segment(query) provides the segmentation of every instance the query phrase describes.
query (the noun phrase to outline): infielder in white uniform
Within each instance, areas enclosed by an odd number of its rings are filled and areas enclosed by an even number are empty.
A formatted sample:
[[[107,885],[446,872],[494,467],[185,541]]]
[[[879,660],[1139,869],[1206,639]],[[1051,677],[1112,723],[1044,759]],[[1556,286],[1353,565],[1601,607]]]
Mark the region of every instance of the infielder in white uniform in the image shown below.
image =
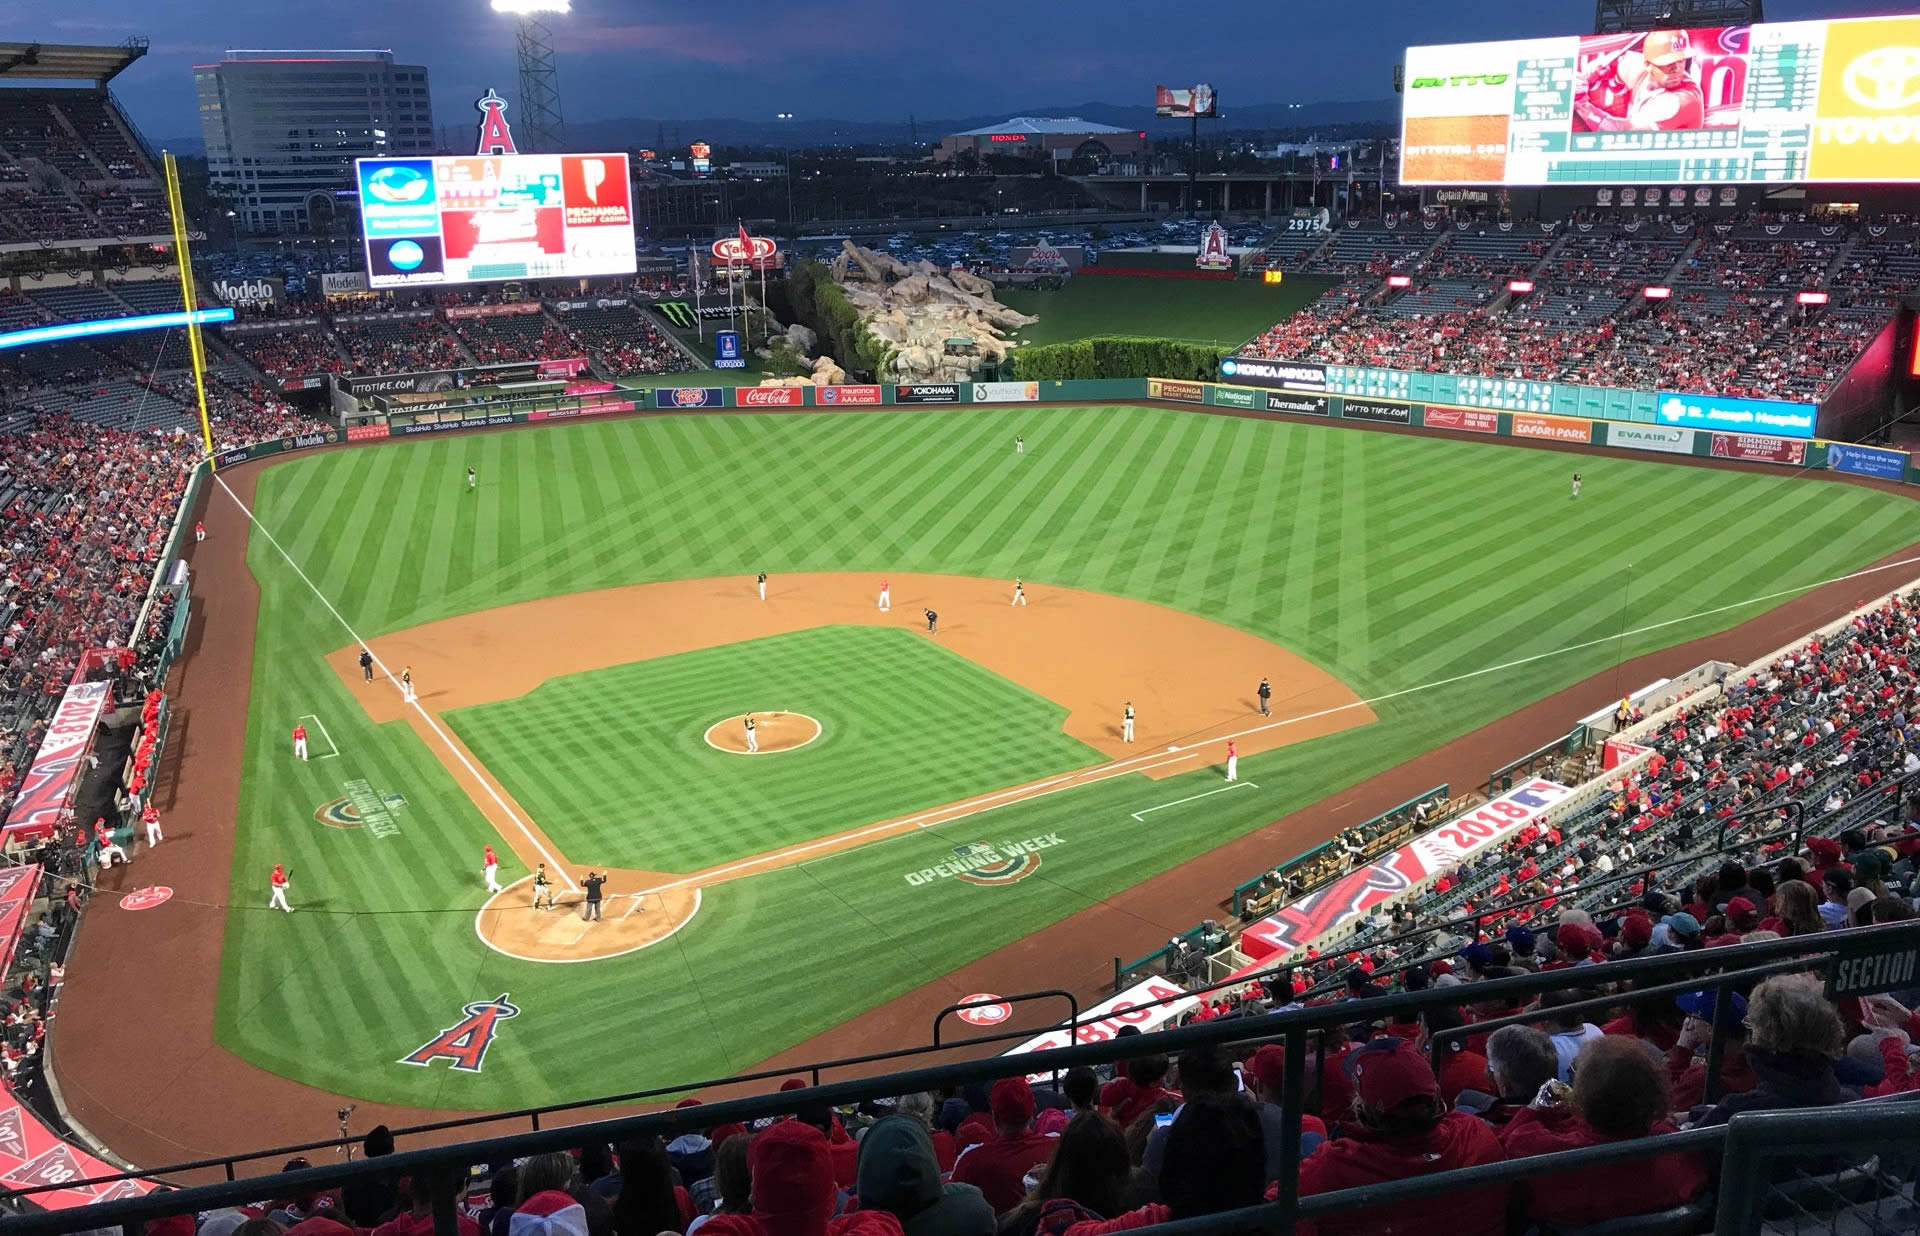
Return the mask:
[[[880,588],[878,598],[878,609],[883,612],[890,611],[890,590],[889,581],[883,579]]]
[[[759,572],[757,579],[759,597],[763,602],[766,598],[767,576],[765,572]]]
[[[1027,606],[1027,601],[1022,581],[1017,579],[1014,586],[1013,595],[1010,604],[1016,606]]]
[[[498,865],[498,859],[491,845],[487,844],[484,849],[483,860],[483,871],[487,890],[491,893],[498,893],[503,891],[497,879]]]
[[[1131,743],[1135,740],[1134,731],[1135,714],[1133,705],[1130,700],[1125,703],[1123,719],[1123,742]]]
[[[403,693],[403,702],[410,703],[415,702],[417,698],[411,675],[410,666],[405,666],[402,671],[401,682]]]
[[[752,715],[748,715],[744,720],[746,749],[750,753],[757,753],[756,723]]]
[[[1226,781],[1233,782],[1237,780],[1237,746],[1232,740],[1227,743]]]

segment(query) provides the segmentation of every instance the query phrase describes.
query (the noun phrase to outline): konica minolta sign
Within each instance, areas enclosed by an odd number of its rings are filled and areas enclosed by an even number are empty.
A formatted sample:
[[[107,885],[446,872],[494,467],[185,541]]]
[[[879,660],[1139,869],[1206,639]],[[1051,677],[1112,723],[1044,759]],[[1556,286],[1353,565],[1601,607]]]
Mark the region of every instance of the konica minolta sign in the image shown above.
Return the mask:
[[[1325,369],[1322,365],[1243,357],[1229,357],[1220,362],[1221,381],[1234,384],[1272,387],[1285,390],[1318,393],[1326,390]]]

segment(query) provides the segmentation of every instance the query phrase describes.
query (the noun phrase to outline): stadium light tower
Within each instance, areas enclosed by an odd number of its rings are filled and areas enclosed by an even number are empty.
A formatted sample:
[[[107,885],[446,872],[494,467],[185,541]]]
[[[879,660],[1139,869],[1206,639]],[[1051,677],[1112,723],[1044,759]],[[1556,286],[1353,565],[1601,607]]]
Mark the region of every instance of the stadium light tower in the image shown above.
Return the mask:
[[[518,73],[518,144],[523,152],[553,153],[562,149],[565,143],[564,124],[551,31],[546,18],[570,13],[571,0],[490,0],[493,11],[517,17]]]

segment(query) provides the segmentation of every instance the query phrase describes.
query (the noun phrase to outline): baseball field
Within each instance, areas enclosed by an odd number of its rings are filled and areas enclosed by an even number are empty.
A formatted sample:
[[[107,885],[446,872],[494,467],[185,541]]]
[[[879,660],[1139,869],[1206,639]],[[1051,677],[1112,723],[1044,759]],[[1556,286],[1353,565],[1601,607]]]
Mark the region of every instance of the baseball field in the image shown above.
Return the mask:
[[[941,984],[965,964],[1627,659],[1723,630],[1912,541],[1907,498],[1825,480],[1141,407],[1018,407],[932,413],[714,414],[640,418],[344,449],[279,462],[214,487],[195,569],[257,604],[257,623],[221,642],[212,618],[183,663],[188,690],[222,672],[251,687],[232,717],[190,715],[176,785],[187,796],[223,724],[241,741],[235,819],[177,820],[183,834],[231,832],[231,870],[178,873],[171,913],[223,924],[211,1047],[308,1087],[411,1111],[500,1109],[742,1071],[912,989]],[[1210,913],[1226,886],[1129,912],[1095,957],[1030,957],[1032,989],[1150,950]],[[214,1074],[199,1056],[136,1086],[152,1125]],[[481,1059],[444,1034],[478,1010],[490,1033]],[[291,915],[265,908],[273,864],[291,869]],[[587,873],[608,874],[601,922],[582,917]],[[535,911],[530,874],[544,862],[560,906]],[[486,891],[479,856],[488,843],[500,854],[502,894]],[[304,718],[313,758],[294,760],[288,734]],[[1239,781],[1221,775],[1227,738],[1240,743]],[[767,735],[758,754],[741,750],[746,715]],[[1255,711],[1260,676],[1274,681],[1273,717]],[[379,659],[371,684],[354,662],[362,639]],[[406,667],[418,687],[417,709],[390,679]],[[1121,740],[1126,701],[1138,708],[1138,742]]]

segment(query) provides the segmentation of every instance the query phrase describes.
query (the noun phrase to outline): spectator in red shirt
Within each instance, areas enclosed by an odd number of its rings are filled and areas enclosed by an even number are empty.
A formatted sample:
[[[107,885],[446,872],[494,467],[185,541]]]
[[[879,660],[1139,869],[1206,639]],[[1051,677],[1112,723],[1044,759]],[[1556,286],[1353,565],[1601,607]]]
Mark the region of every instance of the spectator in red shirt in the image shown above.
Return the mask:
[[[1168,1059],[1163,1053],[1130,1059],[1126,1064],[1126,1076],[1109,1083],[1100,1094],[1100,1106],[1124,1129],[1169,1092],[1162,1084],[1169,1068]]]
[[[1549,1107],[1531,1107],[1518,1111],[1499,1136],[1509,1156],[1524,1157],[1671,1133],[1675,1129],[1666,1120],[1670,1099],[1660,1067],[1639,1043],[1626,1037],[1609,1037],[1590,1042],[1575,1060],[1571,1103]],[[1540,1225],[1572,1226],[1675,1208],[1696,1199],[1707,1188],[1707,1166],[1699,1154],[1675,1153],[1530,1179],[1520,1185],[1520,1206],[1527,1221]]]
[[[517,1236],[544,1236],[587,1236],[584,1210],[567,1194],[556,1191],[545,1191],[528,1198],[515,1213],[515,1220],[527,1214],[529,1223],[515,1222],[511,1228]],[[422,1181],[409,1191],[412,1199],[410,1208],[372,1230],[375,1236],[433,1236],[434,1220],[431,1211],[431,1192]],[[455,1212],[459,1236],[481,1236],[478,1224],[464,1213]]]
[[[1000,1229],[1002,1236],[1044,1236],[1087,1221],[1098,1223],[1121,1213],[1132,1168],[1124,1137],[1110,1119],[1096,1111],[1077,1115],[1061,1136],[1051,1162],[1028,1198],[1014,1211],[1005,1216]]]
[[[1029,1171],[1045,1166],[1052,1155],[1057,1140],[1035,1133],[1030,1127],[1036,1106],[1031,1088],[1024,1078],[1017,1077],[998,1080],[990,1090],[989,1105],[995,1124],[995,1137],[960,1154],[952,1175],[953,1182],[975,1185],[997,1213],[1004,1214],[1018,1206],[1026,1194],[1025,1178]]]
[[[1502,1161],[1507,1157],[1490,1125],[1473,1115],[1444,1108],[1432,1066],[1422,1053],[1402,1040],[1386,1040],[1367,1045],[1354,1058],[1355,1099],[1353,1135],[1331,1141],[1300,1165],[1299,1190],[1302,1197]],[[1431,1226],[1436,1201],[1427,1200],[1363,1208],[1323,1217],[1314,1222],[1319,1236],[1371,1236],[1379,1232],[1424,1230]],[[1505,1236],[1509,1191],[1507,1185],[1490,1185],[1446,1196],[1446,1230],[1454,1236]]]
[[[752,1214],[717,1214],[700,1229],[709,1236],[904,1236],[898,1220],[887,1211],[862,1211],[834,1220],[836,1194],[826,1138],[817,1128],[796,1119],[778,1122],[754,1136],[749,1148]]]

